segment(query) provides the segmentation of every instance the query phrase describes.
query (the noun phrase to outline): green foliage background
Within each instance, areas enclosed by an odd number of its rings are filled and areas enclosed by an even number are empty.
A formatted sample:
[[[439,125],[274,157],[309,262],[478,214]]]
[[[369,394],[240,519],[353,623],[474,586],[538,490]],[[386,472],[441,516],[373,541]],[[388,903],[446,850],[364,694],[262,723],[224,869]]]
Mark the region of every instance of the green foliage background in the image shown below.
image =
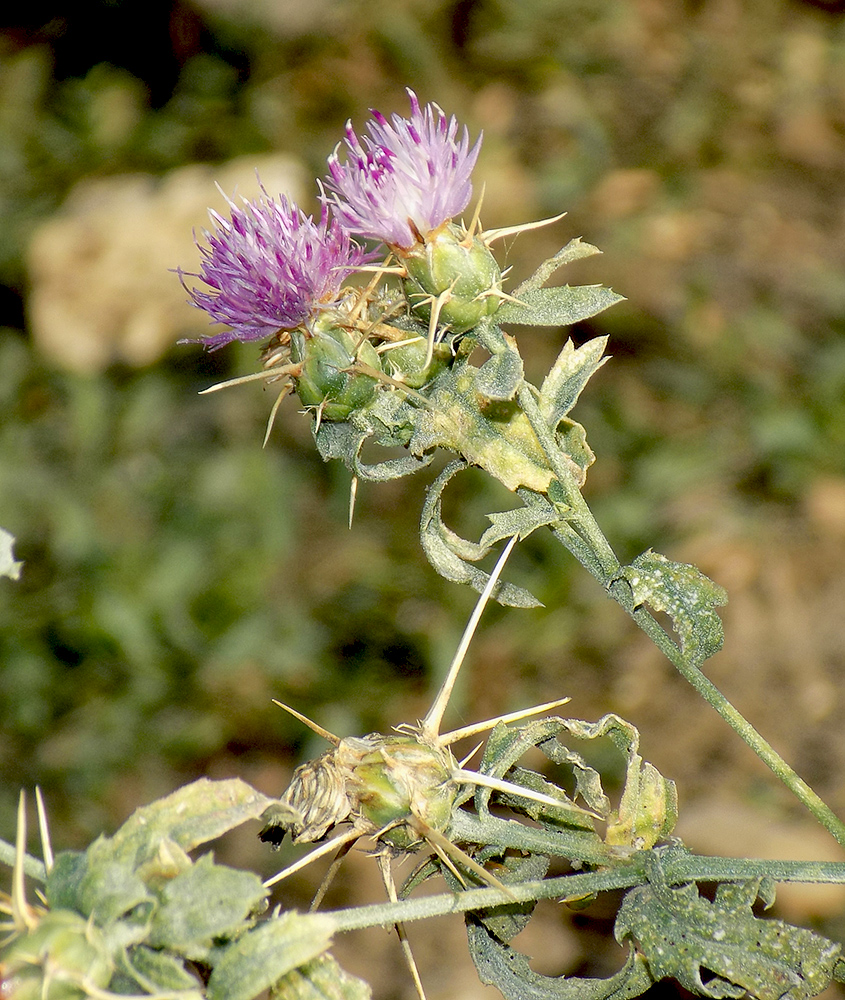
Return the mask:
[[[280,16],[281,5],[114,2],[63,12],[22,11],[0,30],[0,524],[16,535],[23,580],[0,582],[0,836],[13,837],[13,806],[20,786],[42,785],[61,846],[82,846],[136,806],[198,775],[241,775],[272,795],[282,790],[292,764],[321,748],[269,702],[277,696],[344,736],[422,716],[474,598],[434,576],[416,540],[423,478],[361,489],[353,531],[346,530],[347,474],[321,464],[293,404],[283,406],[267,449],[260,444],[271,398],[254,386],[198,398],[210,382],[254,369],[256,351],[236,346],[211,355],[183,345],[141,370],[117,365],[90,377],[67,372],[37,352],[27,332],[25,246],[79,180],[283,150],[319,177],[348,116],[361,125],[368,107],[404,112],[406,84],[485,135],[476,180],[487,183],[484,224],[499,227],[569,211],[564,221],[509,246],[516,281],[573,235],[605,249],[565,279],[609,283],[629,300],[572,335],[578,340],[610,332],[612,357],[575,411],[598,455],[586,493],[623,562],[650,545],[700,567],[730,591],[725,650],[707,669],[835,809],[845,810],[845,740],[837,723],[843,702],[845,501],[845,15],[838,2],[707,0],[462,0],[421,4],[398,0],[323,0]],[[535,535],[522,548],[510,572],[545,601],[544,610],[489,612],[456,703],[456,724],[571,693],[574,714],[587,719],[612,708],[638,725],[647,757],[680,784],[682,805],[719,789],[778,808],[789,805],[742,748],[701,708],[615,607],[548,542]],[[481,512],[509,502],[472,472],[446,514],[466,532],[484,528]],[[528,331],[519,338],[539,380],[564,340]]]

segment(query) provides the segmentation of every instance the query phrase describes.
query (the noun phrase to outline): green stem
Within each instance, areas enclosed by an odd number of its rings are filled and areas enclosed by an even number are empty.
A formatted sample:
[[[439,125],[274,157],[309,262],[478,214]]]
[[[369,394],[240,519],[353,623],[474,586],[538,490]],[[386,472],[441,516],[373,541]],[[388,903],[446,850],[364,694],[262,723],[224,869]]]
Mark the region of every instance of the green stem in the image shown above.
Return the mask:
[[[46,880],[46,873],[44,863],[27,854],[23,854],[23,870],[26,875],[42,883]],[[4,864],[11,868],[15,866],[16,853],[16,849],[14,845],[10,844],[3,840],[0,840],[0,864]]]
[[[482,888],[340,910],[324,913],[333,919],[336,931],[347,931],[380,925],[385,926],[454,913],[461,913],[498,906],[544,899],[575,899],[603,891],[626,889],[648,882],[651,867],[646,856],[651,852],[643,852],[628,864],[602,871],[570,875],[509,885],[507,894],[496,888]],[[702,857],[679,852],[677,856],[668,858],[662,872],[666,884],[673,885],[701,882],[739,881],[767,876],[779,882],[807,882],[819,884],[845,884],[845,864],[834,862],[796,862]]]
[[[565,532],[554,530],[557,537],[602,584],[610,594],[652,640],[696,691],[731,727],[830,833],[841,846],[845,847],[845,825],[802,778],[787,763],[701,671],[697,665],[687,660],[674,641],[644,607],[634,605],[630,587],[617,576],[621,565],[589,508],[543,417],[535,398],[533,387],[524,384],[519,393],[519,401],[557,478],[565,498],[565,504],[572,511],[566,517],[595,554],[595,559],[586,560],[579,554],[578,547],[569,546]]]

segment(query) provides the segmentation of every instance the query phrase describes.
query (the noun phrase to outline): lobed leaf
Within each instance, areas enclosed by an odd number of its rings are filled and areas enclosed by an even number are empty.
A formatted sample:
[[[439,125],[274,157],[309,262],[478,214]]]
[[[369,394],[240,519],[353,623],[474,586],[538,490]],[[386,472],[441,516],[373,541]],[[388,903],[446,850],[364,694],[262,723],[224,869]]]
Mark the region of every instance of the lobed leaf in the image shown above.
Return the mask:
[[[692,565],[674,562],[650,549],[619,571],[616,578],[626,580],[631,588],[635,607],[647,604],[656,611],[668,613],[678,634],[681,651],[698,665],[721,649],[724,637],[722,622],[713,608],[727,604],[727,592]]]
[[[530,967],[528,958],[497,938],[477,916],[470,916],[466,919],[469,949],[481,981],[498,989],[506,1000],[629,1000],[644,993],[654,983],[644,958],[631,949],[623,969],[607,979],[593,979],[573,977],[550,977],[534,972]]]
[[[420,529],[421,543],[427,558],[440,575],[455,582],[470,585],[479,592],[483,590],[490,576],[472,564],[484,558],[499,541],[517,534],[523,539],[536,529],[557,519],[560,515],[549,505],[526,507],[488,515],[491,525],[483,534],[477,543],[464,539],[449,528],[442,520],[442,494],[454,475],[466,468],[466,462],[454,461],[448,465],[429,488],[423,508]],[[537,607],[541,604],[525,589],[501,580],[493,593],[493,599],[504,605],[520,607]]]
[[[632,938],[643,955],[655,980],[670,976],[695,993],[718,1000],[748,995],[759,1000],[803,1000],[817,995],[830,984],[842,947],[808,930],[795,927],[778,920],[757,918],[751,910],[760,890],[760,880],[720,884],[713,902],[700,895],[694,883],[672,888],[657,881],[628,891],[620,907],[614,932],[619,942]]]

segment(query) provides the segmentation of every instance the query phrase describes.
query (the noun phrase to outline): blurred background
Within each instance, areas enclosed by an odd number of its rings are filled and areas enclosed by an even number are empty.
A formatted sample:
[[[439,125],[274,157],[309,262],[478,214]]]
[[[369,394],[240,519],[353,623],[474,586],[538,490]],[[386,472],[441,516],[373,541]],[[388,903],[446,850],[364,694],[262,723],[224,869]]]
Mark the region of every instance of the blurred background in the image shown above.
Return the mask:
[[[307,418],[283,403],[266,450],[260,444],[274,395],[254,384],[199,398],[210,383],[256,370],[257,349],[238,345],[213,353],[176,341],[208,333],[204,315],[189,307],[173,268],[198,269],[193,237],[228,195],[254,193],[256,167],[270,193],[288,192],[308,211],[347,118],[363,126],[369,108],[407,113],[406,85],[485,136],[475,177],[487,228],[569,213],[561,222],[511,241],[504,250],[516,284],[571,237],[582,236],[605,253],[570,268],[563,281],[611,284],[628,301],[568,333],[578,342],[609,333],[612,359],[593,380],[575,410],[598,457],[585,492],[622,561],[649,547],[697,565],[729,590],[725,647],[706,672],[840,815],[845,814],[845,613],[845,12],[842,0],[310,0],[116,0],[65,7],[36,0],[3,15],[0,45],[0,524],[16,535],[21,581],[0,580],[0,836],[12,840],[18,788],[43,787],[57,848],[81,848],[143,804],[198,776],[238,776],[277,796],[296,765],[324,746],[270,703],[278,696],[340,735],[362,734],[423,716],[476,596],[436,577],[420,551],[417,528],[424,487],[435,472],[360,490],[353,530],[346,528],[349,473],[317,459]],[[447,721],[455,726],[568,694],[571,715],[592,720],[611,709],[640,727],[642,754],[680,784],[682,837],[700,852],[840,859],[840,852],[564,551],[539,533],[521,546],[508,571],[546,604],[536,611],[488,610]],[[571,917],[549,908],[532,946],[539,971],[605,975],[621,961],[616,945],[602,950],[612,912]],[[496,996],[478,985],[457,933],[414,929],[430,996]],[[845,938],[845,897],[835,889],[783,889],[777,913]],[[474,472],[450,486],[449,523],[476,538],[486,513],[513,502]],[[365,949],[344,956],[350,971],[380,970],[377,996],[411,996],[395,941],[375,931]],[[354,856],[329,901],[332,906],[379,898],[375,865]],[[542,378],[568,332],[519,332],[530,378]],[[270,874],[286,855],[269,856],[250,828],[217,855]],[[315,878],[305,874],[286,899],[303,906]]]

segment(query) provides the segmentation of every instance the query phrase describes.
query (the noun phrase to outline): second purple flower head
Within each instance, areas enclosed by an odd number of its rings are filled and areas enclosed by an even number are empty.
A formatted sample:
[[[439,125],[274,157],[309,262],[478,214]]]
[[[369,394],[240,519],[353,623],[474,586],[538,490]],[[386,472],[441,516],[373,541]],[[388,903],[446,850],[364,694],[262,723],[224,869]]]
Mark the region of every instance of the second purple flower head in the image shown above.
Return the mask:
[[[395,114],[388,120],[376,110],[367,126],[368,132],[361,140],[348,122],[346,130],[347,163],[341,164],[336,150],[329,159],[328,193],[323,197],[346,232],[385,242],[392,247],[408,250],[465,209],[472,195],[471,174],[479,152],[481,136],[471,148],[466,127],[460,132],[455,117],[449,119],[437,105],[429,104],[421,109],[416,95],[410,89],[411,116],[407,119]]]

